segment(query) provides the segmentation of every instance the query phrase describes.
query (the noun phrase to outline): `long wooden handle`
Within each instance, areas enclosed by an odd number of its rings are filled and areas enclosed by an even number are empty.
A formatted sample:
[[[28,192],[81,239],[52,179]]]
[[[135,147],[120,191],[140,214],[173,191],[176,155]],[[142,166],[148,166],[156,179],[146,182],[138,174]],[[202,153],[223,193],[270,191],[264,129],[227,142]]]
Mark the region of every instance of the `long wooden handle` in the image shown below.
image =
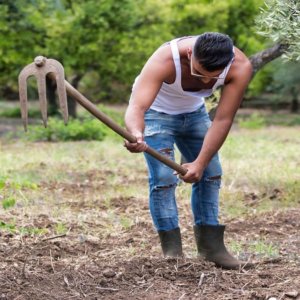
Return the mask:
[[[136,137],[120,126],[114,121],[106,115],[100,111],[98,109],[95,105],[74,88],[70,83],[65,80],[65,84],[67,93],[69,95],[73,98],[93,115],[109,127],[114,131],[127,140],[132,143],[136,143]],[[148,147],[146,151],[149,154],[160,161],[179,173],[179,174],[184,175],[187,173],[187,170],[180,165],[165,156],[161,154],[157,151],[150,147]]]

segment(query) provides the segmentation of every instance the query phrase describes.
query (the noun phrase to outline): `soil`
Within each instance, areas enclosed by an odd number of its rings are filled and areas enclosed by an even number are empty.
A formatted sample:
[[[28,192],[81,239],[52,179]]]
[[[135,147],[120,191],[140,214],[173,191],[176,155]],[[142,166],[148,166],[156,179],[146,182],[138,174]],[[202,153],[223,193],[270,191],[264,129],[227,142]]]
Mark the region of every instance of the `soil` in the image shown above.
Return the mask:
[[[0,232],[0,299],[26,299],[30,300],[45,299],[251,299],[255,300],[270,299],[300,299],[300,261],[299,257],[300,239],[300,209],[290,209],[285,211],[268,213],[242,219],[227,220],[228,236],[235,237],[241,242],[262,237],[278,246],[279,252],[276,257],[263,258],[251,254],[242,258],[257,262],[253,269],[222,270],[192,254],[193,241],[191,225],[185,224],[189,230],[183,230],[186,257],[178,259],[166,259],[161,257],[158,240],[150,222],[143,219],[122,232],[111,232],[105,236],[98,230],[102,226],[89,222],[85,222],[91,235],[80,234],[82,227],[70,220],[70,230],[65,234],[58,235],[53,233],[41,236],[4,231]],[[37,228],[48,228],[50,233],[56,222],[46,214],[40,214],[33,218],[15,215],[16,219],[22,218],[23,225],[29,222]],[[110,204],[117,210],[126,211],[127,204],[139,206],[139,211],[147,214],[147,205],[141,200],[144,205],[131,198],[113,198]],[[3,213],[0,214],[2,222],[6,222],[7,216]],[[79,205],[81,211],[88,207]],[[72,207],[78,212],[78,205]],[[132,253],[127,249],[136,249]]]

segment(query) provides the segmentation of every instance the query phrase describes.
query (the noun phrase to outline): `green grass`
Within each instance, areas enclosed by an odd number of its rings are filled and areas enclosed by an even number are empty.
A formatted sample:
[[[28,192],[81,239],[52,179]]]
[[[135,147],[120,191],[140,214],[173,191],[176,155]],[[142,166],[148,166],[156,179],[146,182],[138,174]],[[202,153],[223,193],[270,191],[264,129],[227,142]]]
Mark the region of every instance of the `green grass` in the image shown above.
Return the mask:
[[[249,250],[257,256],[260,257],[269,257],[267,258],[274,257],[278,257],[279,255],[279,250],[277,246],[267,241],[262,240],[258,240],[251,243],[250,244],[248,248],[249,248]]]
[[[15,206],[16,203],[16,199],[13,197],[9,197],[2,200],[2,207],[5,209],[7,209]]]
[[[296,114],[292,114],[282,113],[269,111],[265,112],[255,111],[253,113],[243,114],[237,114],[236,121],[241,128],[254,129],[265,128],[263,127],[270,126],[300,126],[300,115],[295,113]]]
[[[297,136],[297,130],[281,130],[277,129],[276,132],[271,130],[268,133],[263,130],[255,134],[243,131],[244,136],[239,133],[232,133],[228,139],[221,152],[224,172],[223,179],[223,188],[221,192],[221,203],[222,209],[226,215],[235,216],[253,211],[264,211],[299,205],[300,193],[300,189],[299,182],[300,178],[299,165],[299,155],[297,154],[299,147],[299,141],[297,138],[291,139],[288,143],[285,141],[288,134],[295,137]],[[253,202],[248,200],[246,196],[253,192],[256,196]]]
[[[7,118],[21,118],[21,111],[19,107],[8,107],[10,108],[1,109],[0,113],[0,117]],[[28,117],[31,118],[40,118],[41,116],[41,112],[39,108],[30,108],[32,109],[28,109]]]
[[[237,241],[231,240],[228,244],[230,251],[236,255],[237,257],[243,256],[244,253],[250,253],[256,257],[257,258],[274,258],[279,256],[279,247],[273,243],[267,240],[263,239],[259,239],[254,241],[249,241],[245,244]]]
[[[14,221],[11,221],[8,223],[0,220],[0,230],[6,232],[13,234],[17,233],[18,234],[22,235],[39,236],[48,233],[48,230],[45,228],[40,228],[29,226],[26,227],[22,226],[17,226]]]
[[[11,211],[22,209],[23,214],[46,213],[57,219],[68,220],[72,210],[66,201],[83,202],[86,208],[78,208],[78,216],[72,221],[82,224],[84,210],[93,213],[93,208],[101,203],[102,207],[106,207],[106,213],[102,212],[101,217],[94,215],[95,220],[100,219],[108,233],[114,230],[111,223],[125,230],[131,227],[135,221],[129,216],[120,212],[113,214],[107,212],[114,210],[111,199],[119,197],[131,197],[147,199],[148,193],[146,165],[142,154],[131,154],[125,150],[121,139],[108,138],[103,141],[71,142],[56,143],[46,142],[31,142],[19,140],[9,141],[0,141],[0,164],[1,168],[0,187],[0,199],[16,199],[9,204],[2,204]],[[300,139],[298,127],[264,127],[256,130],[241,128],[232,131],[221,150],[220,155],[223,166],[223,187],[221,191],[220,205],[221,219],[262,212],[270,210],[299,206],[300,193],[299,150]],[[189,199],[191,190],[189,184],[180,184],[177,192],[180,209],[190,210]],[[78,193],[76,188],[72,194],[64,194],[65,188],[75,186],[82,184],[90,179],[94,187],[88,190],[88,194],[84,194],[85,188],[80,189],[84,192]],[[249,193],[254,193],[257,198],[252,202],[246,199]],[[65,225],[60,228],[56,228],[55,232],[66,232]],[[88,177],[89,172],[93,178]],[[60,221],[63,225],[66,221]]]
[[[54,226],[54,230],[57,235],[64,234],[68,231],[66,225],[62,223],[58,223]]]

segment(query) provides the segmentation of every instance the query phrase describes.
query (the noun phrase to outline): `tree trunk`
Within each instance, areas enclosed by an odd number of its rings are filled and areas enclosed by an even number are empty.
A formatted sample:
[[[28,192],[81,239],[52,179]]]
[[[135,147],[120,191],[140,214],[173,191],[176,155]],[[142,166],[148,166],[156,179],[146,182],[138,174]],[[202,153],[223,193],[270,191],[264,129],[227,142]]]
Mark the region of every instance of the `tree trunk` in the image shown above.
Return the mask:
[[[48,115],[51,116],[57,114],[58,110],[58,106],[56,100],[55,92],[56,88],[56,82],[52,81],[47,75],[46,77],[46,92],[48,104]]]
[[[69,96],[67,97],[68,101],[68,112],[70,117],[76,118],[77,116],[77,102],[71,97]],[[80,81],[82,77],[82,76],[80,73],[79,75],[75,75],[71,80],[71,85],[76,89],[77,89]]]
[[[299,110],[299,106],[298,95],[295,87],[293,87],[291,92],[292,96],[291,111],[293,113],[297,113]]]
[[[56,98],[55,92],[57,87],[56,82],[51,80],[50,78],[46,77],[46,84],[47,98],[49,105],[49,115],[54,115],[58,114],[58,110],[59,108],[57,103]],[[76,118],[77,114],[77,104],[75,100],[69,96],[67,96],[68,112],[71,117]],[[71,80],[71,84],[76,90],[82,77],[82,75],[75,75]]]
[[[279,57],[286,51],[288,46],[283,44],[278,43],[280,44],[276,44],[272,47],[264,50],[253,55],[249,58],[253,68],[253,72],[252,77],[253,78],[257,72],[259,70],[265,65],[270,62]]]

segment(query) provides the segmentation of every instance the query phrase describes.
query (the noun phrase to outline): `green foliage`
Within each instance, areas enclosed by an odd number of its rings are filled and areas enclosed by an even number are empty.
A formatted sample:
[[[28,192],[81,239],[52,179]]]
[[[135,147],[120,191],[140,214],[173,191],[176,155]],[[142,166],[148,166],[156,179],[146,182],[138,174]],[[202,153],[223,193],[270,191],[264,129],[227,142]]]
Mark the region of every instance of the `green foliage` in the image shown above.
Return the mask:
[[[0,6],[0,68],[6,71],[0,73],[0,86],[16,90],[17,76],[21,68],[32,61],[36,55],[43,55],[60,60],[65,67],[67,77],[71,79],[76,76],[83,79],[82,87],[88,96],[114,101],[127,101],[133,80],[137,76],[146,60],[157,47],[176,36],[185,35],[196,35],[205,31],[221,31],[232,35],[235,43],[244,50],[249,53],[263,47],[263,43],[256,36],[253,29],[253,19],[262,0],[231,1],[195,1],[169,0],[165,1],[153,0],[123,0],[119,1],[107,0],[103,1],[89,0],[83,2],[78,0],[70,1],[65,0],[51,1],[34,0],[29,1],[19,0],[11,0]]]
[[[35,125],[33,126],[29,126],[27,138],[32,141],[68,141],[91,140],[95,140],[102,141],[107,134],[108,129],[102,123],[95,119],[86,119],[82,120],[76,119],[70,119],[66,126],[61,119],[53,118],[49,118],[47,128],[42,128],[44,127]]]
[[[272,86],[273,80],[273,75],[276,70],[276,68],[273,62],[271,62],[258,72],[255,75],[255,76],[250,83],[250,84],[247,91],[247,95],[250,99],[252,97],[258,96],[264,91],[270,91]]]
[[[17,227],[15,223],[15,222],[6,223],[6,222],[0,220],[0,230],[6,231],[13,234],[30,235],[42,235],[47,233],[49,231],[45,228],[29,227]]]
[[[25,189],[36,190],[38,189],[38,185],[37,184],[32,182],[25,178],[22,178],[22,179],[11,181],[7,181],[7,183],[9,186],[9,187],[14,189],[17,190]]]
[[[239,120],[239,122],[238,123],[241,128],[254,129],[258,129],[262,128],[266,125],[265,120],[262,116],[257,113],[252,113],[249,118],[243,120]]]
[[[67,230],[66,226],[62,223],[57,223],[54,227],[54,229],[55,233],[59,235],[61,234],[65,234],[67,231]]]
[[[119,136],[99,120],[91,116],[91,114],[84,109],[79,115],[79,119],[70,119],[67,125],[65,125],[62,119],[50,117],[48,120],[48,124],[47,129],[40,125],[30,125],[25,138],[31,141],[68,141],[91,140],[95,140],[102,141],[106,136],[117,137]],[[103,105],[98,105],[100,111],[110,118],[123,128],[124,126],[124,118],[122,109],[119,111]],[[22,137],[24,136],[23,131],[18,134]]]
[[[1,111],[0,113],[0,117],[13,118],[20,118],[21,116],[21,111],[19,107],[15,107],[11,108],[7,108]],[[40,109],[29,109],[28,112],[28,117],[31,118],[41,117],[41,113]]]
[[[228,12],[229,6],[227,1],[213,1],[213,5],[211,5],[211,1],[206,1],[188,0],[190,1],[182,0],[171,0],[172,10],[172,15],[173,19],[177,22],[171,21],[171,29],[175,36],[197,35],[206,31],[226,31],[228,19]]]
[[[288,50],[284,56],[287,59],[291,59],[300,60],[300,2],[297,0],[267,0],[265,3],[265,7],[261,10],[261,14],[257,19],[257,23],[260,34],[269,38],[274,42],[283,44],[288,45]]]
[[[6,185],[6,177],[0,176],[0,190],[4,189],[5,185]]]
[[[15,232],[16,228],[15,224],[13,223],[5,223],[5,222],[0,220],[0,229],[3,230],[11,232]]]
[[[16,199],[13,197],[8,197],[9,198],[5,198],[3,201],[2,199],[2,207],[5,209],[7,209],[15,206],[16,203]]]
[[[17,91],[17,76],[23,66],[31,62],[35,56],[42,55],[55,58],[63,63],[68,81],[78,77],[83,92],[92,99],[107,100],[115,102],[124,102],[128,100],[133,80],[137,76],[147,59],[158,46],[175,37],[185,35],[197,35],[206,31],[221,31],[231,36],[236,46],[249,55],[265,48],[265,39],[257,34],[254,20],[259,11],[259,7],[263,5],[263,0],[168,0],[164,1],[156,0],[108,0],[102,1],[90,0],[84,1],[76,0],[72,1],[64,0],[51,1],[35,0],[9,0],[0,5],[0,92]],[[299,54],[299,4],[297,0],[268,0],[267,5],[260,16],[258,22],[261,32],[275,41],[290,42],[290,53]],[[250,87],[251,93],[256,94],[265,88],[271,77],[272,69],[260,73]],[[18,114],[14,110],[13,115]]]
[[[283,98],[287,101],[294,103],[295,106],[299,103],[300,99],[299,97],[300,91],[300,75],[299,71],[300,67],[300,62],[288,62],[283,64],[279,61],[276,65],[276,72],[274,72],[273,77],[272,84],[270,88],[271,90],[276,92],[276,100],[279,101]],[[294,107],[291,104],[291,109],[295,111],[297,110],[297,107]]]
[[[248,56],[258,51],[263,49],[265,45],[264,39],[257,34],[254,20],[259,12],[259,8],[264,4],[264,0],[249,0],[245,1],[241,0],[229,0],[228,3],[229,6],[228,11],[228,18],[226,32],[233,40],[235,44],[239,48],[243,50]]]
[[[258,240],[254,242],[249,246],[250,251],[255,253],[255,255],[257,255],[261,257],[278,257],[279,255],[279,249],[272,243],[267,242],[263,240]]]

